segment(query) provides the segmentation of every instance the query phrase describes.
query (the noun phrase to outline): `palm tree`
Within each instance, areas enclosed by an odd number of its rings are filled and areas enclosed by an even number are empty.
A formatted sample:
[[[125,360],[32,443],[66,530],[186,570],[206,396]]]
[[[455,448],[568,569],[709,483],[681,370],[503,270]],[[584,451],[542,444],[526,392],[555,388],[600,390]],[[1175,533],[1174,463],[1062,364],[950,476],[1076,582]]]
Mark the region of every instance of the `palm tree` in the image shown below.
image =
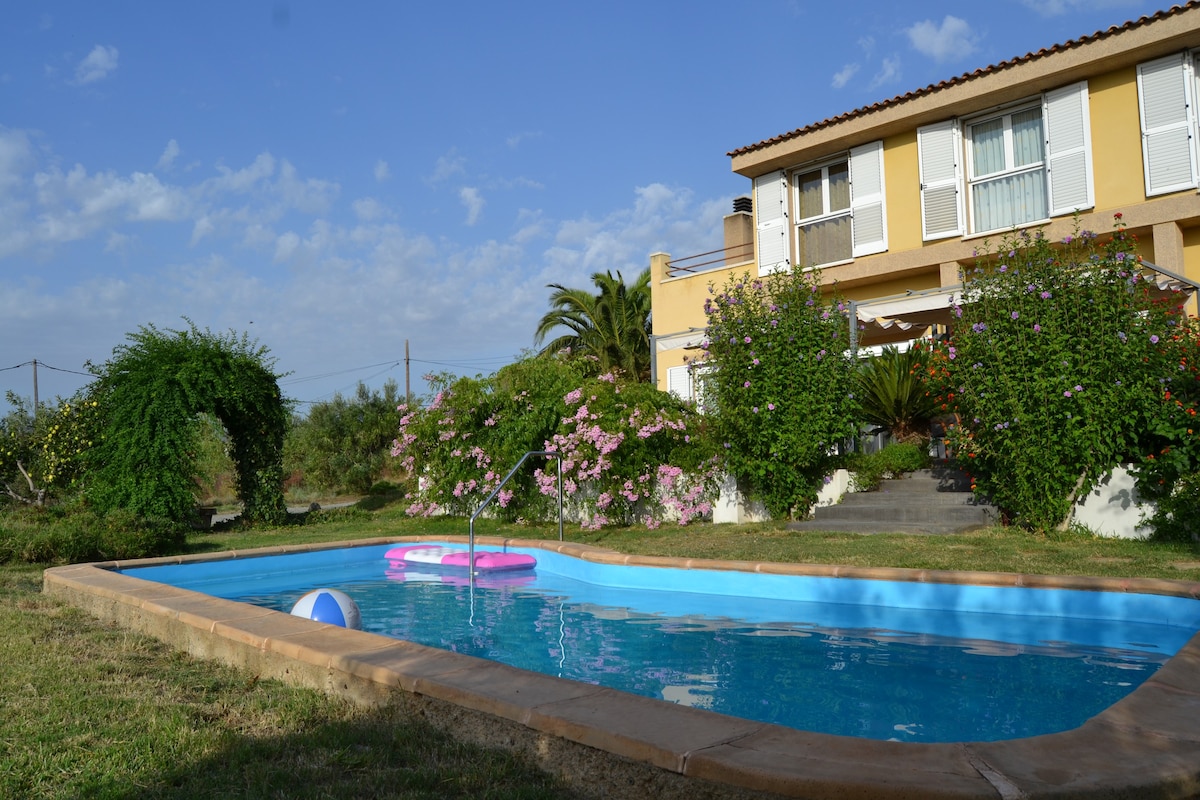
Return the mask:
[[[863,420],[876,426],[870,433],[888,432],[896,442],[911,442],[929,438],[929,422],[937,415],[934,398],[927,390],[922,374],[923,352],[915,348],[902,353],[894,347],[885,347],[882,353],[867,360],[862,366],[857,376],[858,386],[857,392]]]
[[[550,341],[540,351],[541,355],[553,354],[569,348],[572,354],[594,357],[599,374],[615,369],[638,381],[650,381],[651,292],[650,287],[650,272],[647,267],[631,285],[626,285],[620,272],[614,277],[610,271],[593,273],[592,281],[598,292],[593,295],[586,290],[551,284],[550,310],[541,318],[535,333],[535,344],[541,344],[552,331],[561,327],[571,331]]]

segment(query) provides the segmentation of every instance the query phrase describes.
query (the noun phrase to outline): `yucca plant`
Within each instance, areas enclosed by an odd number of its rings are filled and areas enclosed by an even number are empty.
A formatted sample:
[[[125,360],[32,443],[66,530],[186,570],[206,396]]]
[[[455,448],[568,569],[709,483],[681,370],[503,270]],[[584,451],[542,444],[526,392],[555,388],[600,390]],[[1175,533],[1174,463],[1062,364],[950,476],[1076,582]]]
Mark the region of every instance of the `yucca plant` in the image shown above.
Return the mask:
[[[895,442],[916,442],[929,438],[929,422],[936,416],[935,395],[927,390],[923,377],[923,351],[915,348],[903,352],[889,345],[878,355],[869,358],[861,364],[857,377],[857,392],[863,421],[874,426],[870,434],[888,433]]]

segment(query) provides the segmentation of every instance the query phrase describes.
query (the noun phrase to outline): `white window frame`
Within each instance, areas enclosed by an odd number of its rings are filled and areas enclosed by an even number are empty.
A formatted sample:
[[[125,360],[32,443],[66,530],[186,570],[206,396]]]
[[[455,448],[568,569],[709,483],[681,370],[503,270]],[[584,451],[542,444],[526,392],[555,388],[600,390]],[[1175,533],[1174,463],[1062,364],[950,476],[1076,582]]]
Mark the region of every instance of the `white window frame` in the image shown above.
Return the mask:
[[[1049,200],[1047,188],[1046,167],[1045,117],[1040,102],[1027,102],[964,120],[963,125],[966,160],[966,196],[970,231],[974,234],[984,233],[1048,221]],[[1013,225],[989,228],[982,228],[977,222],[977,211],[973,189],[977,186],[1033,172],[1042,172],[1041,186],[1043,194],[1043,204],[1047,211],[1047,216],[1018,220]],[[1002,131],[1004,155],[1004,165],[1002,169],[988,173],[976,174],[973,141],[973,128],[998,119],[1002,121]],[[1036,108],[1041,116],[1041,157],[1037,162],[1016,166],[1015,153],[1012,120],[1015,115],[1030,111]]]
[[[846,263],[853,259],[853,245],[852,194],[850,184],[850,162],[848,153],[838,157],[799,168],[791,172],[791,196],[796,218],[791,235],[791,241],[799,264],[800,244],[800,232],[803,227],[846,218],[850,225],[850,250],[844,257],[817,263],[803,263],[799,265],[806,271],[814,268]],[[822,211],[818,214],[800,218],[800,188],[799,177],[820,171],[821,180]],[[845,208],[837,209],[830,209],[830,185],[829,172],[832,167],[845,166],[847,186],[847,202]]]

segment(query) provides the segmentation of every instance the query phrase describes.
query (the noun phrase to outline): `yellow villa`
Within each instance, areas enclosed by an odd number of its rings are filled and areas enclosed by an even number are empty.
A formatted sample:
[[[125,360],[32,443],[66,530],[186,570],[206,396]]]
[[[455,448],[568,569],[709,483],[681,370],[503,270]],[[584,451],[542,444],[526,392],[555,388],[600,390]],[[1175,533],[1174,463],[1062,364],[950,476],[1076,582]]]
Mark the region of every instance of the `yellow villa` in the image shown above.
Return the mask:
[[[1082,228],[1102,233],[1111,229],[1115,212],[1139,238],[1140,252],[1163,282],[1200,283],[1200,133],[1195,106],[1200,97],[1200,2],[1193,2],[994,65],[731,151],[732,170],[750,180],[751,196],[738,198],[725,222],[725,249],[675,260],[663,253],[651,255],[654,372],[659,388],[691,397],[693,382],[684,363],[701,341],[708,284],[722,285],[730,275],[815,267],[855,305],[864,345],[911,339],[948,320],[948,306],[960,284],[960,271],[989,237],[994,241],[1016,228],[1043,227],[1052,241],[1072,233],[1077,215]]]

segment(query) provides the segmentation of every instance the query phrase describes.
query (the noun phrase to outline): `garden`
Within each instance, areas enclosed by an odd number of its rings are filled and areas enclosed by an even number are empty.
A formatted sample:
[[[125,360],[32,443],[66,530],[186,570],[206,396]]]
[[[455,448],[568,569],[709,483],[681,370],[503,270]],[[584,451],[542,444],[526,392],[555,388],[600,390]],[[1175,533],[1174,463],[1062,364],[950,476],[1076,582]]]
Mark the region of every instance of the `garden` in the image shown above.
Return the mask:
[[[365,710],[225,667],[196,663],[153,642],[97,623],[40,595],[40,569],[48,564],[412,534],[459,535],[480,503],[495,492],[494,511],[480,520],[479,533],[519,538],[555,538],[559,462],[572,539],[633,554],[1026,573],[1200,579],[1197,529],[1200,378],[1196,330],[1182,311],[1183,294],[1148,279],[1119,217],[1111,234],[1085,232],[1052,244],[1035,232],[1017,234],[983,250],[968,272],[951,335],[861,360],[850,351],[848,304],[810,271],[738,278],[710,289],[707,338],[693,363],[701,401],[685,402],[648,384],[649,332],[645,285],[597,275],[597,294],[562,289],[539,334],[568,319],[572,333],[488,376],[429,375],[430,397],[406,402],[393,385],[312,407],[302,416],[281,397],[269,352],[240,335],[146,327],[128,336],[81,395],[36,408],[16,397],[0,426],[0,655],[4,656],[1,795],[14,797],[425,796],[566,797],[556,781],[510,756],[468,747],[390,709]],[[937,537],[798,532],[783,523],[807,515],[827,475],[841,466],[854,470],[862,487],[927,464],[929,422],[943,422],[946,447],[978,493],[1001,508],[1005,525]],[[1128,467],[1151,506],[1148,541],[1100,538],[1073,521],[1073,505],[1119,464]],[[724,476],[769,510],[774,521],[740,526],[708,523]],[[196,508],[210,503],[241,512],[232,522],[195,528]],[[869,455],[854,444],[870,432],[885,432],[894,444]],[[533,458],[501,488],[507,470],[530,450],[553,452],[555,458]],[[346,497],[349,507],[321,509],[319,504]]]

